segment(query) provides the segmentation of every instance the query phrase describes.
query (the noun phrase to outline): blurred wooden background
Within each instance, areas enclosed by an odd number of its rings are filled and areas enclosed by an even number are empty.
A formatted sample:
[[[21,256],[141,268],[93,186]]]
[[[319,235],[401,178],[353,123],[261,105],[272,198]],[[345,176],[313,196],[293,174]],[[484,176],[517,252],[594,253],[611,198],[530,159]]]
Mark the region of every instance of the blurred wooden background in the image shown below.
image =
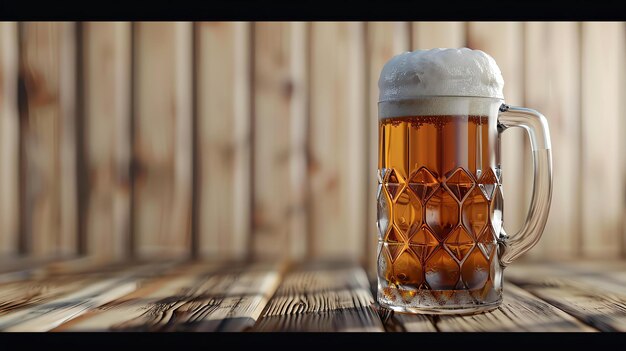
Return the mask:
[[[383,63],[397,53],[413,49],[465,46],[486,51],[496,59],[504,75],[506,102],[539,110],[549,119],[554,153],[554,193],[550,219],[541,241],[524,259],[554,259],[583,257],[626,258],[626,116],[621,102],[626,100],[626,27],[624,23],[493,22],[335,23],[224,23],[0,22],[0,253],[5,256],[48,257],[87,255],[103,260],[171,257],[192,255],[222,260],[249,258],[349,258],[373,265],[376,248],[375,217],[378,76]],[[522,223],[528,206],[532,174],[527,139],[521,131],[507,131],[502,142],[506,230],[512,234]]]

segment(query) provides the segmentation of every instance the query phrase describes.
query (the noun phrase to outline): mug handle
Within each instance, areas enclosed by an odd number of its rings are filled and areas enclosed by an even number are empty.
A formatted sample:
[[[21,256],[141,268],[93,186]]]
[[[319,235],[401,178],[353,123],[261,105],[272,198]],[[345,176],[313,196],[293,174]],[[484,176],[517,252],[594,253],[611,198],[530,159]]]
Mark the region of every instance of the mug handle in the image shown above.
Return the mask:
[[[509,237],[502,228],[498,242],[500,263],[504,268],[521,255],[533,247],[539,240],[547,221],[551,201],[552,189],[552,161],[551,146],[548,123],[545,117],[535,110],[503,104],[499,107],[498,124],[499,139],[502,132],[511,127],[521,127],[528,133],[532,150],[532,154],[534,174],[532,196],[529,210],[525,222],[519,232]]]

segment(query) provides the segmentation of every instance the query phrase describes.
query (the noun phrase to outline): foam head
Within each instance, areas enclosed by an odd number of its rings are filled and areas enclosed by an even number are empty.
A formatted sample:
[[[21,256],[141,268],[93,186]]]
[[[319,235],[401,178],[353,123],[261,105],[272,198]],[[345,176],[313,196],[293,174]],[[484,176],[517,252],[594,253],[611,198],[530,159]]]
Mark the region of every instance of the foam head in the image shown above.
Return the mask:
[[[446,49],[438,48],[429,50],[418,50],[397,55],[390,59],[382,69],[378,83],[379,89],[379,103],[383,103],[386,108],[392,108],[394,104],[408,103],[412,100],[424,97],[481,97],[503,99],[503,89],[504,83],[501,72],[494,59],[483,51],[466,48],[454,49]],[[394,114],[398,111],[388,111]]]

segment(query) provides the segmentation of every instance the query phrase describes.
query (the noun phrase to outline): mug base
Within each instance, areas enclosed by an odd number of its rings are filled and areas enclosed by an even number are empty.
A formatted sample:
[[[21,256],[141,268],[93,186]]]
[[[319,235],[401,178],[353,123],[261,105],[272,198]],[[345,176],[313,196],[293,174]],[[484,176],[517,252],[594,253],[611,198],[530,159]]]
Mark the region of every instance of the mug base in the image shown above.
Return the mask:
[[[395,312],[413,314],[445,315],[473,315],[488,312],[497,308],[502,304],[502,298],[494,302],[486,304],[466,306],[406,306],[390,305],[379,300],[379,305],[383,308],[389,309]]]

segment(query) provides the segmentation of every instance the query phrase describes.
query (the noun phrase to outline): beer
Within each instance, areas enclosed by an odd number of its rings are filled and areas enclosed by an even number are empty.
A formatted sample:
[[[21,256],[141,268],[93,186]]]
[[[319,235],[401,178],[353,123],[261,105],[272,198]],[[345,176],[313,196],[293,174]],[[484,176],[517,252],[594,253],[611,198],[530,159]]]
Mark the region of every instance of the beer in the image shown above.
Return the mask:
[[[494,59],[482,51],[462,48],[421,50],[399,54],[390,59],[382,69],[378,84],[380,92],[378,101],[379,133],[377,202],[378,268],[378,302],[383,307],[403,312],[447,314],[461,314],[483,312],[497,307],[502,302],[502,272],[504,267],[536,244],[546,223],[551,198],[552,172],[549,133],[546,118],[537,111],[504,104],[502,75]],[[527,131],[533,153],[534,174],[532,199],[526,222],[519,232],[509,236],[503,231],[503,204],[500,163],[500,133],[510,127],[521,127]]]
[[[487,116],[459,115],[417,116],[381,119],[379,125],[378,244],[380,299],[391,304],[423,304],[424,300],[435,301],[439,305],[458,305],[498,299],[501,283],[497,254],[497,235],[502,225],[502,197],[500,187],[500,173],[496,152],[497,132]]]

